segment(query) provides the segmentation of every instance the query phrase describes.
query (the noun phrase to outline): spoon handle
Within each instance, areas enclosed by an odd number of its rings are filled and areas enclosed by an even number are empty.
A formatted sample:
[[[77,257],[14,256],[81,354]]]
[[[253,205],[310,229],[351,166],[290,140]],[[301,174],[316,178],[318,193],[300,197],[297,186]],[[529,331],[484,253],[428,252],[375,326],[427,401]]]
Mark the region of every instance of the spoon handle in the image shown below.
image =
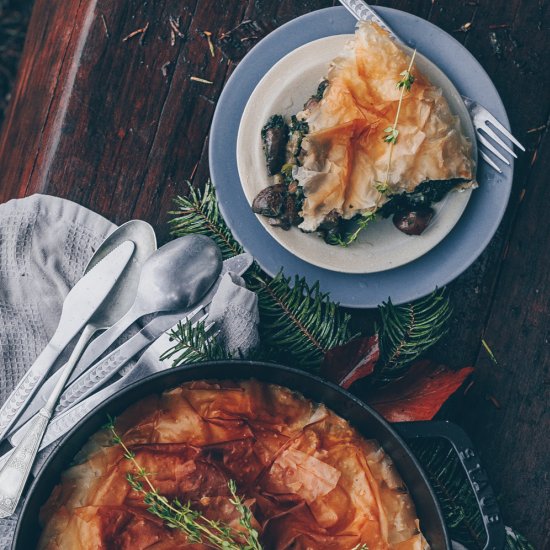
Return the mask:
[[[54,337],[40,354],[31,367],[23,376],[0,410],[0,440],[2,440],[7,434],[23,409],[32,398],[38,388],[40,383],[45,377],[54,363],[63,348],[68,342],[68,337],[60,346]]]
[[[116,340],[137,320],[148,312],[143,312],[133,305],[128,312],[116,323],[101,334],[89,345],[74,369],[69,379],[69,383],[75,380],[81,374],[89,368]]]

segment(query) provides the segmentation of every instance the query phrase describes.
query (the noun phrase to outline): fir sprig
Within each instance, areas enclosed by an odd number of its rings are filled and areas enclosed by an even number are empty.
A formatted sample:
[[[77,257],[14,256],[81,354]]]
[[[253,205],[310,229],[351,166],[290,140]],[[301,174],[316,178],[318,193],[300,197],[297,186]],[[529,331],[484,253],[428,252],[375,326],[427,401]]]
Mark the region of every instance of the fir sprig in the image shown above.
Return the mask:
[[[447,333],[447,322],[452,312],[447,292],[443,289],[434,291],[431,295],[411,303],[396,306],[389,300],[379,307],[379,311],[381,318],[381,324],[378,330],[380,341],[381,356],[376,372],[376,376],[379,381],[386,382],[396,378],[402,376],[409,365]]]
[[[407,442],[410,446],[425,470],[442,506],[447,525],[450,531],[451,537],[469,548],[483,548],[485,534],[482,520],[474,493],[469,485],[462,466],[453,448],[446,441],[438,439],[429,440],[412,440]]]
[[[408,440],[409,445],[421,463],[426,473],[442,507],[445,520],[450,532],[451,538],[472,550],[485,548],[486,536],[482,520],[474,493],[468,482],[463,468],[455,452],[449,443],[441,439]],[[506,527],[506,541],[505,550],[534,550],[533,546],[521,535],[509,527]]]
[[[350,339],[349,322],[350,316],[339,311],[338,305],[330,300],[327,294],[321,292],[318,281],[311,288],[303,278],[295,277],[293,281],[280,273],[274,278],[270,280],[263,274],[255,272],[250,275],[250,288],[258,293],[260,316],[260,334],[263,344],[272,350],[272,359],[281,358],[286,364],[290,360],[303,368],[310,369],[318,367],[328,349],[346,342]]]
[[[161,519],[169,527],[180,530],[186,534],[190,543],[202,543],[216,549],[229,550],[263,550],[258,538],[258,533],[252,526],[251,520],[252,514],[241,498],[237,495],[235,482],[231,479],[227,484],[232,497],[230,501],[239,513],[239,523],[244,528],[243,532],[236,530],[226,523],[209,519],[198,511],[191,508],[190,503],[184,504],[177,499],[169,500],[158,492],[150,479],[151,475],[137,462],[135,453],[130,450],[116,431],[113,419],[109,417],[109,422],[106,427],[112,434],[113,443],[121,446],[125,458],[130,461],[136,470],[136,474],[128,473],[126,479],[133,490],[143,495],[144,503],[148,505],[147,511]]]
[[[178,323],[177,327],[173,329],[169,332],[170,339],[174,341],[174,345],[163,353],[160,358],[162,360],[173,358],[172,364],[173,368],[186,363],[214,360],[228,359],[228,358],[223,348],[209,331],[204,322],[194,323],[188,321]]]
[[[243,252],[241,245],[236,241],[220,213],[214,188],[211,182],[207,181],[203,191],[197,190],[188,182],[189,196],[179,196],[174,200],[177,210],[169,212],[174,217],[168,221],[172,236],[180,237],[191,234],[200,234],[205,235],[213,239],[221,250],[224,260]]]

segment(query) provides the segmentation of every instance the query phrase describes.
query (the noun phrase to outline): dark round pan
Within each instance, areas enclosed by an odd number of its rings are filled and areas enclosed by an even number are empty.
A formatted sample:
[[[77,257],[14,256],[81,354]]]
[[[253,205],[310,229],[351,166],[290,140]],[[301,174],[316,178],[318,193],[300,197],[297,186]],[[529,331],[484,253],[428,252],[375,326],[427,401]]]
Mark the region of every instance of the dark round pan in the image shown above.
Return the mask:
[[[107,415],[116,416],[136,401],[153,393],[158,393],[188,381],[206,379],[241,379],[254,378],[264,382],[275,383],[297,391],[313,401],[322,403],[347,420],[367,438],[375,438],[394,462],[413,498],[422,529],[433,550],[451,549],[451,546],[440,507],[432,489],[420,465],[404,441],[392,426],[368,406],[345,390],[318,377],[298,370],[273,364],[245,361],[226,361],[190,365],[162,372],[136,383],[105,402],[75,426],[44,465],[31,487],[19,518],[12,550],[29,550],[36,547],[40,532],[39,511],[60,479],[60,475],[70,464],[74,457],[88,439],[106,423]]]

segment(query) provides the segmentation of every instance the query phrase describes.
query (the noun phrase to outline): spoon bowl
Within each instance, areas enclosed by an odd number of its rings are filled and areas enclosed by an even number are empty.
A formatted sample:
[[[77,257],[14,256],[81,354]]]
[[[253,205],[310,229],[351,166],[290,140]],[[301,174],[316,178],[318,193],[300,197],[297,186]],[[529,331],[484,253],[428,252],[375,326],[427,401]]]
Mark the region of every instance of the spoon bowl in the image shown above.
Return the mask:
[[[136,305],[147,313],[167,311],[174,311],[186,308],[197,302],[207,291],[216,279],[222,267],[222,257],[219,249],[210,238],[200,235],[189,235],[167,243],[155,252],[145,264],[143,268],[136,297]]]

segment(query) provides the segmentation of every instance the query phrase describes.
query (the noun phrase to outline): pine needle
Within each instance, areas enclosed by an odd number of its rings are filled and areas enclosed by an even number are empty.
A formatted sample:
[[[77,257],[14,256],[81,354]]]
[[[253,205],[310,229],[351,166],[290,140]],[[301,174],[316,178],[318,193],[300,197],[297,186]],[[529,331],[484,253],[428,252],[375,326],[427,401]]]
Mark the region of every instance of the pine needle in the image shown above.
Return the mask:
[[[194,362],[202,362],[212,360],[228,359],[223,349],[214,337],[208,334],[204,322],[195,324],[190,321],[183,323],[180,322],[176,328],[170,331],[170,338],[175,342],[174,346],[167,350],[160,358],[162,360],[173,358],[172,367],[176,367],[183,364]]]
[[[208,80],[200,77],[192,76],[191,75],[190,80],[201,83],[211,85],[213,84],[213,81]]]
[[[490,358],[493,363],[497,366],[499,366],[498,361],[497,361],[495,356],[486,341],[482,337],[481,342],[483,346]]]
[[[449,299],[444,289],[436,291],[427,297],[408,304],[394,306],[390,299],[378,309],[381,316],[381,326],[378,331],[380,340],[381,357],[375,375],[378,381],[386,382],[402,376],[409,365],[438,341],[448,331],[447,322],[452,312]]]

